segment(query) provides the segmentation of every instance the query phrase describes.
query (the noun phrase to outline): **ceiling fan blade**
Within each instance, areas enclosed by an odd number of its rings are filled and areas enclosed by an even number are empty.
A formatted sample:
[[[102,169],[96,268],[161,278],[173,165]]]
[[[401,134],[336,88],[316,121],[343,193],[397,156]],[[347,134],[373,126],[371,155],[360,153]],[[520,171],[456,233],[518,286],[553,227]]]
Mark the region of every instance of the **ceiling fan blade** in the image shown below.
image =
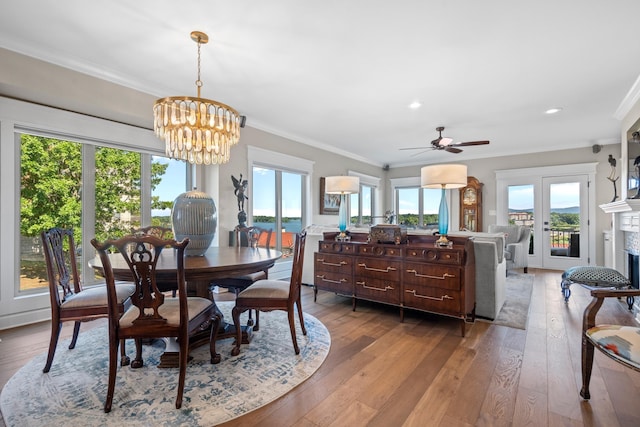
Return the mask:
[[[423,146],[421,147],[411,147],[403,148],[399,148],[399,150],[416,150],[421,149],[423,150],[427,147]]]
[[[425,149],[425,150],[415,153],[411,154],[411,157],[415,157],[427,152],[428,151],[430,151],[430,149]]]
[[[444,149],[446,151],[452,153],[459,153],[463,151],[463,150],[453,147],[449,146],[445,146]]]
[[[468,146],[481,145],[485,145],[491,143],[487,140],[483,141],[479,141],[461,142],[453,144],[451,145],[458,146]]]

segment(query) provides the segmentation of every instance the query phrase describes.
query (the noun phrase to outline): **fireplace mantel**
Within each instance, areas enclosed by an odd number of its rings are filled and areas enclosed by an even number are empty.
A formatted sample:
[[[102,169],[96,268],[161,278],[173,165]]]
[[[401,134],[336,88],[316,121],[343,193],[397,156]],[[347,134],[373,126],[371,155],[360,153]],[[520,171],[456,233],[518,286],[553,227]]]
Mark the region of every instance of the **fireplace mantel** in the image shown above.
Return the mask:
[[[635,211],[640,211],[640,199],[628,199],[619,201],[600,205],[599,207],[606,213],[617,213]]]

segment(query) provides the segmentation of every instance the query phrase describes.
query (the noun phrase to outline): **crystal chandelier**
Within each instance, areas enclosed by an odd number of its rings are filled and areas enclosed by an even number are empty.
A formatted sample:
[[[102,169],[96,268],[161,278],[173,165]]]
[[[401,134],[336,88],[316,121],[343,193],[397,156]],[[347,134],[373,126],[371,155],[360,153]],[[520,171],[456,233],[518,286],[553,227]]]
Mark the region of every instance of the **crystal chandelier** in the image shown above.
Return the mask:
[[[196,83],[197,91],[197,97],[168,97],[157,100],[154,105],[154,132],[161,139],[165,141],[166,147],[166,153],[169,157],[185,160],[193,164],[220,164],[229,162],[231,146],[238,143],[240,136],[240,128],[244,119],[235,109],[222,103],[200,97],[201,88],[203,84],[200,78],[200,46],[208,42],[207,34],[194,30],[191,34],[191,39],[198,43],[198,58],[197,65],[198,71]]]

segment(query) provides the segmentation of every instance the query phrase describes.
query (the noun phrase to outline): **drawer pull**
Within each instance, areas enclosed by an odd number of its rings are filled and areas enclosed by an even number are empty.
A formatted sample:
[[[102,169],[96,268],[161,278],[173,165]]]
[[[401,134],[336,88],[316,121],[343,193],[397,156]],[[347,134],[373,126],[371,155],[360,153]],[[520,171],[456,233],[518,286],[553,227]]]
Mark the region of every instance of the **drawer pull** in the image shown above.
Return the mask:
[[[427,278],[440,280],[444,280],[447,278],[455,278],[455,275],[452,275],[448,273],[443,273],[443,275],[441,276],[437,276],[425,275],[418,273],[415,269],[414,269],[407,270],[407,273],[412,273],[417,277]]]
[[[347,262],[345,261],[340,261],[340,263],[335,263],[325,262],[325,260],[323,259],[318,259],[317,261],[321,263],[323,264],[321,265],[331,266],[335,266],[340,267],[347,264]]]
[[[339,280],[334,280],[326,279],[324,275],[318,275],[315,277],[325,282],[334,283],[339,284],[347,282],[347,280],[343,278]]]
[[[387,273],[392,271],[396,271],[396,268],[389,266],[385,269],[381,269],[368,267],[367,266],[365,263],[359,263],[358,265],[359,267],[363,267],[366,270],[371,271],[382,272]]]
[[[358,282],[357,280],[356,284],[359,285],[361,285],[363,288],[368,289],[379,291],[386,292],[389,290],[393,290],[395,289],[391,286],[385,286],[385,288],[380,288],[368,286],[367,287],[366,282]]]
[[[446,294],[441,297],[433,297],[424,295],[420,295],[416,293],[416,290],[407,290],[404,292],[411,293],[416,297],[439,301],[444,301],[442,300],[448,299],[453,300],[454,298]]]

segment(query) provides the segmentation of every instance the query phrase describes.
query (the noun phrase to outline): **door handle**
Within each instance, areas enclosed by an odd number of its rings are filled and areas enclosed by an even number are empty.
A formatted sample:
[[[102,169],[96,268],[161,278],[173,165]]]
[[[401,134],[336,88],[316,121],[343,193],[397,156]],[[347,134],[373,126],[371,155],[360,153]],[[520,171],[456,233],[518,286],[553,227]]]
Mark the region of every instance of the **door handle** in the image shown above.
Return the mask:
[[[544,228],[543,231],[550,231],[550,229],[548,228]]]

